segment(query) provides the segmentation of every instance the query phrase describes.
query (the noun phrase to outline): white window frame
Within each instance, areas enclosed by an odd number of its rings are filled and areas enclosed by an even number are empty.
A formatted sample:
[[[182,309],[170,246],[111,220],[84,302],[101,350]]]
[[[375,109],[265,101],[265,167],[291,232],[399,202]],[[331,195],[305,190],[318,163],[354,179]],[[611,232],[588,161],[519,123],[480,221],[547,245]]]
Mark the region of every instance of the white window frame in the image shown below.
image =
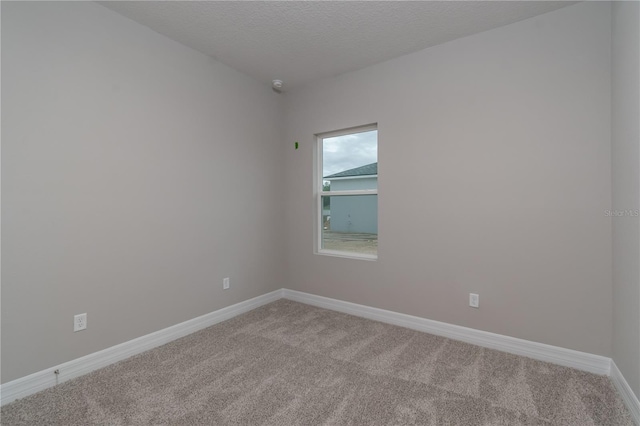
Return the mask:
[[[374,261],[378,259],[378,255],[346,251],[332,250],[322,248],[322,234],[323,230],[322,215],[323,208],[322,201],[323,196],[375,195],[378,195],[378,189],[358,190],[323,191],[323,140],[329,138],[378,130],[377,122],[367,125],[354,127],[340,130],[316,134],[316,159],[314,169],[314,190],[315,206],[314,221],[315,225],[314,252],[315,254],[365,260]]]

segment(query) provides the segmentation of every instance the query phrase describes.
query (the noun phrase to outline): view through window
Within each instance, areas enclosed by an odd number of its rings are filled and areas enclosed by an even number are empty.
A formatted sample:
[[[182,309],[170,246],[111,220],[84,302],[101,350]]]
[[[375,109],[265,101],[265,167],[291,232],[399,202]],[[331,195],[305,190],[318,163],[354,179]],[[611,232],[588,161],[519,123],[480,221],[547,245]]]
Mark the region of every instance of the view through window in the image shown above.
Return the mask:
[[[319,253],[354,256],[373,259],[377,258],[378,236],[378,133],[375,124],[344,131],[327,133],[318,136],[319,175],[317,179],[318,185],[318,219]]]

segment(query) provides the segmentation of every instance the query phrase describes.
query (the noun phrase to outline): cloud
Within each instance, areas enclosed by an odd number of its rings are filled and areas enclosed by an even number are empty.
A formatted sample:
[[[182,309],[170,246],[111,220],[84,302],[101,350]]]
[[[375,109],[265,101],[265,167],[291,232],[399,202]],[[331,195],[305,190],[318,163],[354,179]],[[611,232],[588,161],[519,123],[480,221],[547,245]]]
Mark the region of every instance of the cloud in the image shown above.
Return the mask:
[[[329,138],[323,139],[323,176],[325,176],[377,162],[377,130]]]

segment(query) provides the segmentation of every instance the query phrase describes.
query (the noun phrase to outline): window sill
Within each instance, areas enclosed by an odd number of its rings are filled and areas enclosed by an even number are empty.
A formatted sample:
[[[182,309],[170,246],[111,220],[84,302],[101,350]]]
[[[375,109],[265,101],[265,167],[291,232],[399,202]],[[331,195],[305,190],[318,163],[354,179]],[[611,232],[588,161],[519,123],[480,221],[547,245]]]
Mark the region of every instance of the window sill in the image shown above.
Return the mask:
[[[378,257],[377,255],[368,254],[351,252],[340,251],[332,250],[318,250],[313,254],[335,257],[360,260],[371,261],[377,261]]]

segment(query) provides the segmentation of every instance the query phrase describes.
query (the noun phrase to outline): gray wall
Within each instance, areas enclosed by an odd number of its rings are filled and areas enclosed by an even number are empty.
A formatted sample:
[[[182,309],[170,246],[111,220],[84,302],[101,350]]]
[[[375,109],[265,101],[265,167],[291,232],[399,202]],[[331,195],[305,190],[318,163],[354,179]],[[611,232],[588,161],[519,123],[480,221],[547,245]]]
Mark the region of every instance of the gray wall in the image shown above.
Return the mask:
[[[611,207],[611,155],[610,90],[611,16],[609,3],[580,3],[548,14],[438,46],[286,93],[283,152],[286,156],[285,219],[287,227],[288,288],[601,355],[611,356],[612,305],[611,220],[603,212]],[[379,140],[379,259],[375,262],[313,255],[313,134],[378,122]],[[468,292],[480,293],[480,309],[468,308]],[[290,150],[292,141],[300,141],[300,150]]]
[[[178,323],[283,286],[281,236],[281,172],[278,148],[281,118],[280,97],[266,86],[94,3],[2,3],[2,383]],[[73,314],[88,312],[88,330],[72,333]],[[222,277],[231,276],[231,290],[222,291]]]
[[[639,83],[640,69],[640,2],[614,2],[612,36],[613,40],[612,63],[612,143],[613,209],[623,212],[623,216],[613,216],[613,359],[636,395],[640,396],[640,218],[632,215],[627,215],[624,210],[640,210],[640,87]]]

